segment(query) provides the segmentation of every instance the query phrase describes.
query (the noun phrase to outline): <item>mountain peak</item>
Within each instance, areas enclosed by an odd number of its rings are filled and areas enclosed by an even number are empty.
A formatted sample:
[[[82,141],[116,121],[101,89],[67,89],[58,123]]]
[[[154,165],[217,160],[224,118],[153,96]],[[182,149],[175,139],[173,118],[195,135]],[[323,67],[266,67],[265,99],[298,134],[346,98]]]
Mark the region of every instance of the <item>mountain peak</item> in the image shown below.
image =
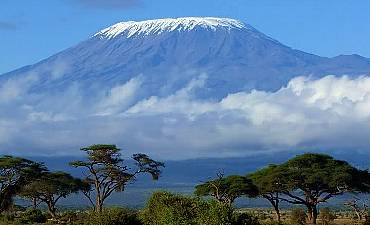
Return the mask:
[[[111,39],[116,37],[124,33],[127,37],[131,37],[135,35],[146,36],[152,34],[159,34],[164,32],[173,31],[185,31],[194,29],[198,27],[208,28],[214,30],[221,28],[226,30],[237,29],[253,29],[242,22],[234,19],[226,18],[204,17],[185,17],[181,18],[171,18],[151,20],[141,21],[135,21],[121,22],[102,30],[93,36],[102,39]]]

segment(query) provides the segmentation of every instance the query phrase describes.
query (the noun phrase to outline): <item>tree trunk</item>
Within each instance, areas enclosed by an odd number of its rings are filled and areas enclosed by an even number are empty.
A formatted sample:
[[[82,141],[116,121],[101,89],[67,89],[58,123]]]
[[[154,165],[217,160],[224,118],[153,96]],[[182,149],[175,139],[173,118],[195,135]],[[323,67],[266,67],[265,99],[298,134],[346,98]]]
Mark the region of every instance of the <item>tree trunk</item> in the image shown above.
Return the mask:
[[[281,216],[280,211],[278,206],[273,207],[275,208],[276,219],[280,225],[281,220]]]
[[[311,205],[307,205],[307,215],[308,221],[312,222],[310,221],[312,221],[313,211],[312,206]]]
[[[48,201],[50,202],[47,202],[48,210],[52,218],[55,219],[56,217],[56,210],[55,206],[52,202]]]
[[[100,213],[102,212],[103,208],[103,203],[100,197],[97,197],[96,202],[95,208],[95,212]]]
[[[315,205],[313,206],[312,207],[312,218],[311,223],[316,224],[317,222],[318,213],[317,206]]]
[[[32,198],[32,208],[35,210],[37,207],[37,199],[36,198]]]

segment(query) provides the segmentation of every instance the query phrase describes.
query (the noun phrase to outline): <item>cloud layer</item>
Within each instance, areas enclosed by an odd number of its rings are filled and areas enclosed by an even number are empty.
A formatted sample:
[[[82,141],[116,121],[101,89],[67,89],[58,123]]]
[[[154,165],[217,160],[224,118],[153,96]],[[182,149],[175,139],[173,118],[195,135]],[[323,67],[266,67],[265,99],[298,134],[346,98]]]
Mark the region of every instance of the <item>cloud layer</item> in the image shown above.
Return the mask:
[[[129,153],[138,152],[145,152],[162,159],[178,159],[204,157],[222,157],[241,156],[260,153],[287,151],[306,151],[321,150],[330,152],[337,151],[368,151],[370,130],[370,77],[362,77],[356,78],[327,76],[316,81],[307,77],[297,77],[291,80],[288,85],[275,92],[258,91],[233,93],[218,101],[210,99],[199,99],[196,95],[197,90],[202,89],[207,81],[207,75],[201,75],[172,94],[163,97],[155,96],[144,96],[142,92],[143,76],[138,76],[120,85],[86,94],[82,84],[76,83],[67,87],[63,91],[35,92],[33,88],[41,78],[36,74],[29,74],[20,78],[15,77],[0,84],[0,153],[30,155],[39,154],[43,155],[56,154],[71,155],[78,154],[79,147],[96,143],[116,143]],[[51,76],[56,73],[50,71]]]

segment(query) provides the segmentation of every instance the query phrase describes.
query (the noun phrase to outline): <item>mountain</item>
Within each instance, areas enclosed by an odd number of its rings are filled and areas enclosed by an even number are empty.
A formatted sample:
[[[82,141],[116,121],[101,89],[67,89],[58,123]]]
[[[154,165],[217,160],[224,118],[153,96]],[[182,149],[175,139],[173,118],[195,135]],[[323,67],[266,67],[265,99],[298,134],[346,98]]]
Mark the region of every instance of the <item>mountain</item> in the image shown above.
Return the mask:
[[[197,96],[202,97],[219,99],[230,93],[254,89],[267,90],[276,90],[287,83],[292,77],[303,75],[318,77],[330,74],[355,76],[370,73],[370,60],[357,55],[344,55],[332,58],[322,57],[290,48],[256,30],[251,26],[236,20],[221,18],[189,18],[151,20],[138,22],[131,21],[118,23],[97,33],[87,40],[33,65],[24,67],[0,76],[0,81],[26,74],[39,74],[38,82],[30,88],[35,92],[50,90],[62,90],[75,82],[80,83],[87,91],[99,84],[99,89],[125,83],[134,77],[141,75],[143,82],[142,97],[151,96],[165,96],[181,88],[191,80],[203,74],[208,77],[205,88],[197,92]]]
[[[271,153],[313,151],[368,151],[370,128],[370,97],[370,77],[362,76],[370,73],[370,59],[355,55],[343,55],[331,58],[322,57],[290,48],[237,20],[221,18],[189,18],[151,20],[139,22],[121,22],[98,32],[87,40],[33,65],[27,66],[0,76],[0,154],[37,155],[78,155],[80,147],[96,143],[113,143],[124,149],[126,154],[144,152],[155,158],[164,159],[190,159],[194,158],[251,156],[262,153]]]

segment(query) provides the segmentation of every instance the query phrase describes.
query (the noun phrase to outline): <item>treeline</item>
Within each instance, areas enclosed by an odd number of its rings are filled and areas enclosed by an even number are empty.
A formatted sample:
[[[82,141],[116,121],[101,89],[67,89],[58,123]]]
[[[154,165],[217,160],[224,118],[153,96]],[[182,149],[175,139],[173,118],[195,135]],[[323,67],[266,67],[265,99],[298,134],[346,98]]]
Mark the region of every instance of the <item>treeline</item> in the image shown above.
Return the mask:
[[[121,157],[120,150],[114,145],[93,145],[82,149],[86,156],[86,160],[70,162],[71,166],[82,170],[84,177],[78,178],[62,171],[49,171],[44,164],[22,158],[10,156],[0,157],[0,213],[5,214],[17,210],[14,201],[15,197],[27,199],[32,203],[32,216],[37,217],[36,209],[43,203],[47,206],[49,217],[54,220],[58,220],[57,205],[58,201],[73,193],[81,192],[90,203],[93,212],[79,220],[83,224],[92,224],[99,220],[96,224],[127,224],[114,222],[110,223],[105,223],[113,218],[121,219],[131,224],[161,225],[192,224],[226,225],[259,224],[257,219],[247,214],[240,214],[231,206],[237,198],[244,197],[252,198],[259,197],[264,198],[270,203],[276,214],[276,223],[281,224],[281,214],[280,206],[282,202],[305,207],[304,219],[315,225],[319,214],[318,205],[345,193],[370,193],[370,175],[368,171],[355,168],[348,163],[323,154],[305,154],[297,156],[280,165],[271,165],[244,176],[236,175],[226,176],[222,173],[217,173],[217,178],[195,186],[195,197],[187,197],[164,192],[155,193],[149,200],[145,209],[141,210],[140,215],[129,210],[104,210],[104,204],[113,192],[120,192],[125,190],[126,185],[135,181],[138,174],[146,173],[151,175],[154,180],[159,179],[165,164],[152,159],[144,154],[135,154],[131,157],[135,163],[133,167],[129,167]],[[367,210],[356,211],[361,221],[367,214]],[[360,209],[356,202],[347,202],[352,204],[352,208]],[[214,200],[201,199],[202,196],[211,196]]]
[[[357,194],[370,192],[370,175],[368,171],[355,168],[345,161],[337,160],[330,156],[322,154],[312,154],[310,153],[297,156],[280,165],[271,165],[244,176],[232,175],[234,176],[223,177],[223,174],[218,174],[218,178],[195,187],[196,189],[195,193],[200,196],[211,196],[220,202],[231,205],[235,199],[243,196],[250,197],[254,197],[258,196],[266,199],[272,206],[275,212],[277,221],[281,222],[280,203],[283,202],[295,205],[300,205],[305,207],[307,212],[307,220],[316,225],[318,214],[318,205],[326,202],[333,197],[349,193]],[[363,218],[359,216],[359,221]],[[363,214],[367,214],[366,210]]]
[[[165,164],[151,159],[150,157],[144,154],[134,154],[132,157],[135,163],[135,168],[130,168],[124,163],[119,150],[115,145],[94,145],[80,149],[86,153],[86,160],[70,162],[70,166],[82,169],[85,175],[84,179],[76,178],[67,173],[60,171],[52,172],[47,169],[44,164],[22,158],[10,156],[4,156],[0,158],[0,213],[11,210],[14,205],[13,199],[17,196],[31,200],[34,209],[42,203],[47,205],[50,216],[55,219],[57,210],[56,205],[61,198],[65,198],[72,193],[82,192],[89,201],[93,209],[97,213],[102,212],[104,203],[109,196],[114,192],[118,192],[123,191],[128,183],[133,182],[138,174],[147,173],[151,175],[154,180],[158,179]]]

